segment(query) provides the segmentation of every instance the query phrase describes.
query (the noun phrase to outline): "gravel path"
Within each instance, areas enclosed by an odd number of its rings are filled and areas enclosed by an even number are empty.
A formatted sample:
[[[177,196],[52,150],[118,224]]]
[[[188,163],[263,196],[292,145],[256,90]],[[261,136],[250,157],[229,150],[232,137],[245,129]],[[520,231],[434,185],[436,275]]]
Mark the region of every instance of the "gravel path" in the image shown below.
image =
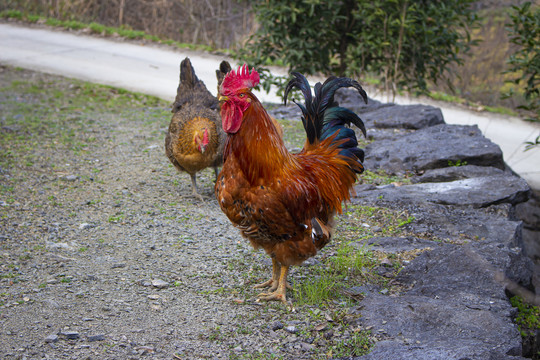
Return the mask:
[[[201,203],[190,196],[190,180],[188,174],[178,174],[165,157],[163,146],[164,132],[170,119],[169,104],[104,88],[91,87],[81,82],[32,72],[0,67],[0,205],[0,359],[13,359],[220,359],[306,359],[331,357],[347,340],[356,325],[347,319],[347,306],[332,312],[307,305],[290,311],[278,303],[257,303],[252,285],[265,280],[271,270],[270,261],[263,253],[254,253],[221,212],[213,196],[213,171],[207,170],[199,176],[200,189],[207,200]],[[291,273],[292,282],[303,277],[301,267]],[[337,313],[344,314],[338,322]]]

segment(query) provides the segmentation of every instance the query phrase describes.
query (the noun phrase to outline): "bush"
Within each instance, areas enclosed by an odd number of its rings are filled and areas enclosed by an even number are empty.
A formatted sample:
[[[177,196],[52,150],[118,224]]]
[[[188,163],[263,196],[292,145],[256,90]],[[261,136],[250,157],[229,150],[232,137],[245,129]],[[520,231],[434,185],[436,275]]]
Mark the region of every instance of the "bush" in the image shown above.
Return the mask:
[[[512,54],[508,60],[510,67],[507,73],[514,73],[519,75],[512,81],[518,85],[524,83],[524,94],[527,104],[519,107],[530,112],[534,115],[527,120],[536,121],[540,121],[540,92],[539,88],[540,80],[540,6],[533,7],[530,2],[527,2],[520,7],[513,6],[513,12],[510,17],[512,22],[508,26],[508,30],[510,34],[510,41],[518,46],[516,52]],[[514,95],[512,91],[504,96],[509,97]]]
[[[398,88],[407,88],[425,92],[429,81],[437,81],[450,71],[450,64],[461,63],[461,56],[468,51],[471,44],[469,29],[478,20],[470,7],[472,0],[423,1],[389,0],[358,1],[354,0],[307,0],[296,2],[285,0],[259,1],[252,4],[260,27],[250,39],[243,51],[239,52],[238,57],[248,61],[251,65],[262,66],[280,61],[291,70],[313,75],[317,73],[356,77],[367,72],[375,74],[387,90],[394,91]]]

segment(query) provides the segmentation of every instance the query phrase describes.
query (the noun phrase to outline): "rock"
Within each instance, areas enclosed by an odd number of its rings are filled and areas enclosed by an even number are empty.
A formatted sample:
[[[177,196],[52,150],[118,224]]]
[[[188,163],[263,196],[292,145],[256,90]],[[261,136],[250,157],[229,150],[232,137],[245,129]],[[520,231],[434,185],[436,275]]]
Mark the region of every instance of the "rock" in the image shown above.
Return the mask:
[[[79,229],[82,230],[88,229],[94,227],[94,225],[92,224],[86,223],[82,223],[79,225]]]
[[[386,201],[393,201],[392,199],[401,199],[401,201],[410,201],[414,202],[425,201],[443,205],[470,206],[477,208],[484,208],[488,206],[503,203],[508,203],[514,205],[526,201],[530,195],[530,188],[524,179],[514,176],[497,175],[477,178],[473,178],[440,183],[426,183],[402,186],[398,187],[390,186],[381,187],[371,191],[357,192],[359,197],[368,197],[375,203],[380,196],[384,197]]]
[[[79,339],[80,336],[79,332],[75,331],[63,331],[59,334],[65,337],[66,339],[73,340]]]
[[[470,178],[503,175],[503,171],[494,167],[484,166],[467,165],[463,166],[455,166],[436,169],[432,169],[426,170],[424,174],[420,176],[411,178],[413,183],[443,182],[448,182]]]
[[[56,334],[50,334],[45,338],[45,342],[48,343],[54,343],[58,342],[59,338],[60,337]]]
[[[395,128],[412,129],[416,130],[437,125],[444,124],[443,116],[440,109],[431,106],[415,104],[417,105],[400,105],[382,106],[373,111],[368,112],[361,115],[362,120],[364,121],[367,128]]]
[[[442,124],[421,129],[396,138],[377,141],[370,144],[365,148],[366,158],[365,165],[367,169],[382,169],[389,173],[414,172],[463,164],[495,167],[503,170],[505,166],[500,148],[482,135],[477,126],[446,125]]]
[[[103,334],[97,334],[95,335],[91,335],[87,336],[87,340],[90,342],[101,341],[105,340],[105,335]]]
[[[315,347],[314,345],[303,342],[301,342],[300,345],[300,349],[304,352],[306,352],[311,351],[315,349]]]
[[[396,104],[390,103],[381,103],[381,102],[368,97],[368,101],[366,105],[363,98],[360,95],[357,90],[349,88],[340,88],[335,94],[335,99],[339,104],[340,106],[345,107],[359,114],[367,113],[378,109],[382,107],[394,106]]]
[[[523,221],[523,235],[524,249],[527,256],[534,260],[539,267],[538,276],[540,278],[540,201],[540,194],[537,190],[528,201],[517,205],[515,214],[517,218]],[[536,291],[540,293],[540,288]]]
[[[150,346],[138,346],[137,349],[140,355],[145,355],[149,354],[154,353],[155,350],[154,347]]]
[[[521,359],[521,337],[512,321],[514,311],[508,300],[505,283],[510,280],[527,288],[531,286],[532,262],[521,253],[521,222],[510,220],[513,206],[527,198],[528,186],[521,178],[499,172],[495,175],[442,183],[429,183],[396,187],[382,187],[357,193],[352,203],[367,204],[408,211],[416,219],[406,226],[410,235],[402,237],[382,237],[369,239],[372,249],[387,252],[421,250],[401,271],[394,281],[402,291],[397,297],[383,295],[376,292],[367,292],[361,303],[362,326],[380,329],[386,333],[385,340],[377,342],[372,352],[360,359],[395,358],[395,354],[400,353],[400,359],[441,359],[445,358],[504,359]],[[425,239],[411,234],[427,234]]]
[[[283,329],[284,325],[279,321],[275,321],[272,325],[271,328],[273,331],[277,331],[278,330]]]
[[[137,282],[140,286],[148,287],[152,286],[152,281],[144,279],[142,279]]]
[[[67,176],[62,176],[61,179],[65,181],[72,182],[76,181],[78,178],[78,176],[74,175],[65,175]]]
[[[292,334],[295,334],[297,332],[297,328],[295,326],[291,325],[287,326],[284,329],[288,332]]]
[[[152,286],[157,287],[155,288],[163,289],[168,287],[169,285],[169,283],[163,280],[159,279],[155,279],[153,280],[152,281]]]

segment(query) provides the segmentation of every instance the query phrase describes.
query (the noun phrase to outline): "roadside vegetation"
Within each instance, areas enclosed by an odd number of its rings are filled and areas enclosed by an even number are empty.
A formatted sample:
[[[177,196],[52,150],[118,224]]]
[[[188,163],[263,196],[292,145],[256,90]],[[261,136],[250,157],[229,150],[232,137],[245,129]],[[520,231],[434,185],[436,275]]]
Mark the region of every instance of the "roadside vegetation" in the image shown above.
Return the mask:
[[[164,1],[159,4],[136,0],[127,7],[125,1],[109,2],[105,8],[99,1],[80,2],[31,0],[10,0],[0,4],[0,17],[67,28],[105,36],[115,36],[163,43],[168,45],[227,54],[260,66],[276,65],[311,73],[332,73],[360,76],[365,83],[394,92],[422,92],[435,99],[461,104],[479,111],[490,111],[510,115],[519,115],[534,121],[538,121],[538,71],[538,34],[530,29],[538,28],[539,6],[524,0],[513,1],[453,0],[453,6],[440,6],[434,3],[423,9],[417,3],[404,0],[379,0],[362,8],[356,8],[356,2],[319,1],[294,4],[275,2],[219,2],[211,0],[203,3]],[[417,32],[426,29],[424,45],[416,43]],[[383,31],[369,31],[369,24],[377,25],[386,24]],[[325,23],[310,21],[317,14],[325,14]],[[314,36],[317,40],[314,48],[306,39]],[[281,84],[285,80],[272,78],[273,83]],[[333,26],[335,22],[349,28],[343,29]],[[441,32],[440,23],[447,29]]]

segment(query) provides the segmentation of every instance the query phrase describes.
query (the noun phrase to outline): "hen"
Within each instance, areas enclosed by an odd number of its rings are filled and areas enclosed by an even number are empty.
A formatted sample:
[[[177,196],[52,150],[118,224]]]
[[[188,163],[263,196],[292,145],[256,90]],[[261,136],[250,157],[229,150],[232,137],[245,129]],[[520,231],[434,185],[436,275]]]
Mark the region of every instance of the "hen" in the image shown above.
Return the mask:
[[[219,113],[219,101],[207,89],[202,81],[197,78],[188,57],[181,62],[180,69],[180,80],[175,101],[172,107],[173,114],[165,140],[165,147],[166,155],[177,170],[186,172],[190,174],[192,183],[192,192],[194,196],[202,200],[202,196],[198,193],[196,181],[196,173],[208,167],[213,167],[217,179],[218,167],[222,165],[222,153],[225,135],[222,129]],[[216,72],[218,80],[222,80],[225,72],[230,71],[230,65],[224,61]]]
[[[298,265],[314,255],[330,241],[334,225],[334,216],[342,211],[342,202],[348,200],[357,175],[363,171],[364,151],[359,149],[354,130],[348,127],[351,123],[360,128],[365,136],[365,128],[361,119],[353,112],[338,106],[334,101],[334,92],[341,87],[355,87],[367,103],[367,95],[358,82],[348,78],[331,77],[324,84],[316,83],[314,98],[307,80],[300,74],[295,72],[285,91],[285,102],[288,93],[295,87],[302,91],[306,105],[296,104],[302,109],[302,120],[307,137],[304,147],[300,153],[292,154],[288,152],[272,120],[251,90],[259,81],[259,74],[245,65],[226,75],[220,89],[219,96],[223,128],[227,135],[224,151],[224,163],[215,186],[216,197],[223,212],[256,249],[261,248],[271,257],[273,265],[273,278],[255,287],[270,287],[269,291],[258,295],[261,300],[279,300],[286,303],[287,276],[290,265]]]

